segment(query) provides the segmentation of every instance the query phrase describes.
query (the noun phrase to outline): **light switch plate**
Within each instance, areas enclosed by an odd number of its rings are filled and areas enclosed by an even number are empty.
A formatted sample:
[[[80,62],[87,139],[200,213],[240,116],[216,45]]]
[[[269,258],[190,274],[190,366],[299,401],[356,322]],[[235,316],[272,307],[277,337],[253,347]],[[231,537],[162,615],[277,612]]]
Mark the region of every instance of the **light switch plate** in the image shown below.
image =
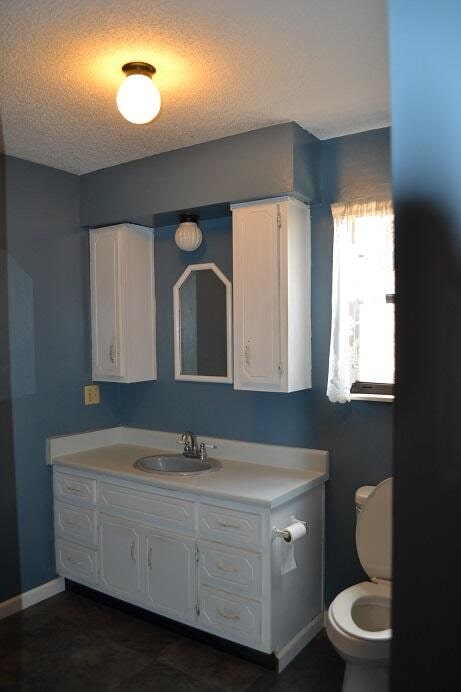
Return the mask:
[[[84,386],[84,401],[85,405],[91,405],[100,404],[100,389],[98,384],[94,384],[92,385],[88,385]]]

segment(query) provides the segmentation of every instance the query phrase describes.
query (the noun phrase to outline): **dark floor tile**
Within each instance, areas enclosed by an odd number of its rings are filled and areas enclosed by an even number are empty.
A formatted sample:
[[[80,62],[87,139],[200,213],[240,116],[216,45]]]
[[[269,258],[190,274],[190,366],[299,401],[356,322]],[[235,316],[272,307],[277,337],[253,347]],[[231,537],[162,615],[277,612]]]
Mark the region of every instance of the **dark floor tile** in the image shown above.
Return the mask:
[[[174,633],[163,627],[74,593],[66,592],[0,622],[0,692],[102,692],[107,689],[122,692],[141,692],[148,690],[163,692],[314,692],[340,692],[344,665],[324,634],[318,635],[280,676],[239,658]]]
[[[111,641],[117,642],[134,651],[148,656],[152,659],[157,657],[164,649],[180,638],[178,634],[172,632],[167,629],[139,619],[134,619],[129,623],[125,624],[121,627],[113,627],[109,633]]]
[[[82,636],[75,639],[72,647],[62,652],[55,651],[33,658],[28,657],[23,663],[15,678],[21,682],[19,689],[32,690],[39,692],[58,692],[62,690],[67,692],[90,692],[100,690],[112,690],[134,674],[151,664],[151,659],[124,647],[104,642],[98,644],[94,642],[90,643]],[[14,679],[14,672],[9,670],[9,678]],[[4,684],[0,681],[0,690]]]
[[[222,692],[223,688],[215,685],[165,664],[157,661],[153,663],[116,688],[116,692]]]
[[[34,612],[37,606],[32,607],[23,612],[30,615],[24,619],[24,623],[12,623],[4,631],[6,641],[14,640],[17,645],[22,643],[29,647],[33,636],[33,650],[40,648],[40,641],[46,641],[51,649],[55,646],[61,647],[78,635],[90,641],[98,642],[102,639],[112,643],[122,645],[130,649],[154,658],[166,647],[178,639],[179,635],[155,624],[76,594],[65,592],[39,605],[49,604],[46,611],[42,609],[40,613]],[[0,643],[2,635],[2,628],[0,622]],[[13,638],[11,632],[17,633]],[[4,622],[14,618],[7,618]]]
[[[41,627],[37,626],[31,629],[23,627],[19,637],[13,636],[5,638],[0,649],[0,667],[7,670],[15,666],[25,666],[43,659],[55,653],[62,657],[66,654],[67,650],[73,646],[76,639],[79,635],[80,630],[76,630],[73,624],[56,616],[46,619]]]
[[[257,681],[247,692],[340,692],[342,684],[343,672],[343,664],[341,660],[337,660],[333,657],[326,657],[322,655],[310,654],[302,665],[291,663],[283,672],[278,675],[273,674]]]
[[[169,630],[131,614],[126,613],[106,605],[94,602],[72,593],[72,601],[59,610],[59,616],[76,623],[77,627],[81,626],[82,622],[86,623],[87,631],[91,633],[94,638],[104,637],[107,641],[124,646],[138,652],[154,658],[167,646],[179,639],[179,635]],[[88,608],[88,602],[92,603],[92,607]]]
[[[300,653],[293,661],[293,664],[302,665],[303,661],[308,661],[312,655],[324,656],[336,659],[341,660],[327,637],[325,630],[322,630]]]
[[[26,634],[31,633],[38,629],[42,628],[44,625],[55,617],[55,606],[51,602],[55,600],[52,598],[35,605],[25,610],[0,620],[0,652],[6,643],[13,640],[20,644],[22,637]]]
[[[192,675],[198,680],[213,685],[218,689],[230,692],[244,692],[266,671],[257,665],[197,642],[191,639],[182,638],[168,647],[160,654],[158,661],[179,670]]]

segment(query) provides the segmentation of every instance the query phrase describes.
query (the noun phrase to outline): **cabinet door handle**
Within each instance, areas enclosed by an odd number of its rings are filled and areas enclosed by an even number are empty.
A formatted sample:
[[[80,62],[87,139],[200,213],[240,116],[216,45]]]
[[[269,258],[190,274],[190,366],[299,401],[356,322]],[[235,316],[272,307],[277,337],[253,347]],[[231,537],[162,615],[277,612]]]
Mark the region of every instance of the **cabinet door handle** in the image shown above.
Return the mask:
[[[244,357],[245,363],[248,367],[250,364],[250,341],[248,340],[245,345],[244,350]]]
[[[224,618],[229,620],[233,620],[235,621],[240,620],[240,616],[234,613],[230,613],[218,607],[217,610],[218,614]]]
[[[109,348],[109,358],[111,362],[111,363],[115,364],[116,362],[116,358],[117,354],[115,342],[113,341],[112,341]]]
[[[132,562],[134,563],[136,562],[135,555],[135,551],[136,543],[134,539],[131,545],[130,553]]]
[[[215,564],[221,571],[229,573],[235,573],[235,574],[240,572],[240,568],[236,567],[237,566],[227,565],[223,561],[219,561]]]
[[[233,528],[237,529],[241,528],[241,523],[237,521],[233,521],[228,519],[224,520],[217,520],[217,524],[220,526],[227,528]]]
[[[149,547],[148,552],[147,563],[148,561],[148,566],[152,571],[152,547]]]

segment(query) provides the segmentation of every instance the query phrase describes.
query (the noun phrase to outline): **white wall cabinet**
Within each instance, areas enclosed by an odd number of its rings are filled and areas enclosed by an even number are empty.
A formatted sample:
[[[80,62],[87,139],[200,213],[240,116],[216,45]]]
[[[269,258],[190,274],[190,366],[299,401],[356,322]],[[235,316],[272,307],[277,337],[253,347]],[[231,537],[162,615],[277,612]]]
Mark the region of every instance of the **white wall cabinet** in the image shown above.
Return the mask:
[[[206,503],[199,494],[182,493],[95,472],[56,465],[54,469],[56,545],[57,572],[63,576],[167,617],[265,653],[280,655],[281,666],[285,665],[323,626],[323,527],[324,487],[323,483],[272,509],[267,506],[208,497]],[[272,527],[290,524],[292,515],[302,517],[309,526],[308,535],[296,544],[295,553],[297,567],[285,575],[282,569],[287,544],[273,536]],[[82,493],[87,487],[95,492]],[[63,495],[62,488],[68,489],[68,495]]]
[[[310,220],[309,207],[294,198],[283,197],[233,205],[233,284],[234,306],[234,388],[239,389],[278,392],[289,392],[310,388],[311,382],[310,276]]]
[[[154,245],[152,229],[131,224],[120,224],[114,226],[90,230],[91,309],[93,381],[135,382],[156,379],[155,301],[154,260]]]

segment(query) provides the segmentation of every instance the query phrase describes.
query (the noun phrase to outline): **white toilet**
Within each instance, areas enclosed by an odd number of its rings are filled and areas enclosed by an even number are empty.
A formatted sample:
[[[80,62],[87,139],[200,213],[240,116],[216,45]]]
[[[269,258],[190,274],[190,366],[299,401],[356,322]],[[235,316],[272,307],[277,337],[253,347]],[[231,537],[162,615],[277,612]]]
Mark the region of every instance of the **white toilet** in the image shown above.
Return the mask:
[[[370,580],[355,585],[341,592],[332,602],[328,611],[326,628],[329,639],[346,664],[342,692],[387,692],[389,688],[389,668],[391,635],[392,517],[392,478],[388,478],[376,486],[364,486],[356,492],[357,519],[356,534],[356,543],[359,559]]]

